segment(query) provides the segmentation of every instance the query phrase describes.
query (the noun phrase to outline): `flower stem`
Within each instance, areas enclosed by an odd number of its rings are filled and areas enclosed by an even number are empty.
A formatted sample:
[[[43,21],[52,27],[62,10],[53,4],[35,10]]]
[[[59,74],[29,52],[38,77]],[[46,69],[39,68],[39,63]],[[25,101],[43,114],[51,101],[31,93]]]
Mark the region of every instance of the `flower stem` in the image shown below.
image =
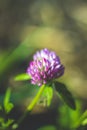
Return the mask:
[[[39,99],[45,87],[45,85],[42,85],[40,88],[39,92],[37,94],[31,103],[28,105],[27,110],[27,111],[31,111],[34,107]]]
[[[40,98],[45,87],[45,85],[42,85],[39,90],[37,94],[30,104],[29,104],[24,113],[20,118],[18,121],[18,123],[14,125],[17,125],[17,127],[19,126],[21,122],[22,122],[29,112],[31,112],[39,99]],[[12,128],[15,129],[16,129],[16,128]]]

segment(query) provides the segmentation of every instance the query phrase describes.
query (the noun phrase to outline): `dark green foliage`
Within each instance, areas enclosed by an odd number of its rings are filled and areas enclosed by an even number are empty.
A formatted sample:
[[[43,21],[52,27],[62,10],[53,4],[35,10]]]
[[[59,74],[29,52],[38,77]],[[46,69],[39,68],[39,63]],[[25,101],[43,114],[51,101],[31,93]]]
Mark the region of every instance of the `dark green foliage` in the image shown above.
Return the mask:
[[[73,97],[69,90],[67,88],[65,84],[61,83],[56,81],[55,84],[55,86],[56,90],[65,103],[71,108],[75,110],[76,108],[75,102]]]

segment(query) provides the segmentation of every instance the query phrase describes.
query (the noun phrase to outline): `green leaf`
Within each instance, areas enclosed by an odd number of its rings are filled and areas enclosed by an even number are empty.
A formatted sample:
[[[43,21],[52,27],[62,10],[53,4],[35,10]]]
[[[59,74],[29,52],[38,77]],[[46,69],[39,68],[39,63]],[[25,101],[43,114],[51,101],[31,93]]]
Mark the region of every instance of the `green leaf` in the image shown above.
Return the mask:
[[[8,88],[5,95],[4,102],[4,108],[7,114],[8,113],[12,110],[12,108],[15,106],[11,103],[10,102],[11,90],[12,89]]]
[[[78,100],[76,100],[76,110],[72,111],[74,110],[72,109],[65,104],[61,105],[59,105],[58,110],[59,114],[60,113],[57,118],[57,120],[61,127],[62,125],[62,128],[67,128],[69,130],[76,130],[75,127],[76,129],[77,120],[78,122],[80,115],[81,117],[81,102]]]
[[[81,119],[83,119],[87,118],[87,110],[82,114]]]
[[[56,130],[58,129],[54,126],[50,125],[46,126],[44,126],[38,129],[39,130]]]
[[[6,91],[5,97],[4,100],[4,108],[6,108],[9,102],[11,94],[11,89],[9,87]]]
[[[76,109],[76,105],[73,97],[69,90],[67,89],[65,84],[61,83],[56,81],[55,83],[55,87],[58,93],[63,100],[71,109],[75,110]]]
[[[76,128],[77,127],[81,125],[87,125],[87,109],[81,116],[76,124]]]
[[[2,110],[2,106],[0,104],[0,110]]]
[[[16,123],[12,125],[12,129],[17,129],[18,127],[18,123],[17,125]]]
[[[14,105],[12,103],[8,103],[5,110],[6,110],[6,113],[8,113],[13,109]]]
[[[2,117],[0,117],[0,123],[2,124],[4,122],[4,118]]]
[[[31,78],[27,73],[23,73],[18,75],[14,78],[15,81],[19,81],[30,80]]]
[[[7,128],[15,121],[12,119],[8,119],[7,122],[3,122],[2,125],[2,127]]]
[[[46,86],[44,90],[42,95],[44,102],[45,105],[49,107],[51,103],[53,95],[53,88],[49,86]]]
[[[82,125],[84,126],[87,125],[87,117],[86,119],[82,121]]]

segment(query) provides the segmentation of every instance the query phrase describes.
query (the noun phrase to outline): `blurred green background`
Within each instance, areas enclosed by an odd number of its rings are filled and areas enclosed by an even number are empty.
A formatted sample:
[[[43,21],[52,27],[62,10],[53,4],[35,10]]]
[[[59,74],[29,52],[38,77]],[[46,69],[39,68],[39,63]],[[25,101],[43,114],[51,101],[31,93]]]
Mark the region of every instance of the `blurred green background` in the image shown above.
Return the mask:
[[[26,97],[27,89],[23,82],[19,83],[15,82],[13,79],[14,76],[20,73],[26,72],[26,69],[29,63],[29,62],[32,58],[32,56],[38,49],[47,48],[56,52],[59,57],[60,57],[61,61],[65,66],[65,73],[61,80],[63,82],[67,85],[68,88],[75,97],[76,98],[81,100],[83,105],[82,110],[87,109],[87,1],[85,0],[0,0],[0,89],[1,99],[5,92],[7,87],[12,87],[13,92],[15,92],[19,97],[19,93],[17,94],[18,91],[22,92],[22,98]],[[24,87],[26,88],[25,90],[25,94],[23,93],[24,91]],[[32,93],[30,90],[30,94],[33,95]],[[43,107],[41,110],[38,111],[42,111]],[[19,100],[18,105],[20,101],[21,100]],[[36,91],[34,92],[38,91],[34,89]]]

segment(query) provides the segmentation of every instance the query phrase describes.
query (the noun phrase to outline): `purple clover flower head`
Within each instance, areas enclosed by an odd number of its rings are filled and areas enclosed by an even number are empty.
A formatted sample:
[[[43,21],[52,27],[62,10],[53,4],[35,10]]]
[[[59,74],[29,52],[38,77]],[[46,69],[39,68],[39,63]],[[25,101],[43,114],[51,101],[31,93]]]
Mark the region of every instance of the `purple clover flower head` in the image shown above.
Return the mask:
[[[37,52],[36,53],[33,57],[33,61],[32,62],[31,61],[27,70],[27,72],[31,77],[31,83],[33,84],[37,84],[38,86],[42,86],[40,85],[45,84],[57,78],[58,78],[64,74],[64,67],[61,63],[59,58],[56,54],[55,52],[51,51],[49,51],[49,50],[45,48],[45,49],[42,50]]]

